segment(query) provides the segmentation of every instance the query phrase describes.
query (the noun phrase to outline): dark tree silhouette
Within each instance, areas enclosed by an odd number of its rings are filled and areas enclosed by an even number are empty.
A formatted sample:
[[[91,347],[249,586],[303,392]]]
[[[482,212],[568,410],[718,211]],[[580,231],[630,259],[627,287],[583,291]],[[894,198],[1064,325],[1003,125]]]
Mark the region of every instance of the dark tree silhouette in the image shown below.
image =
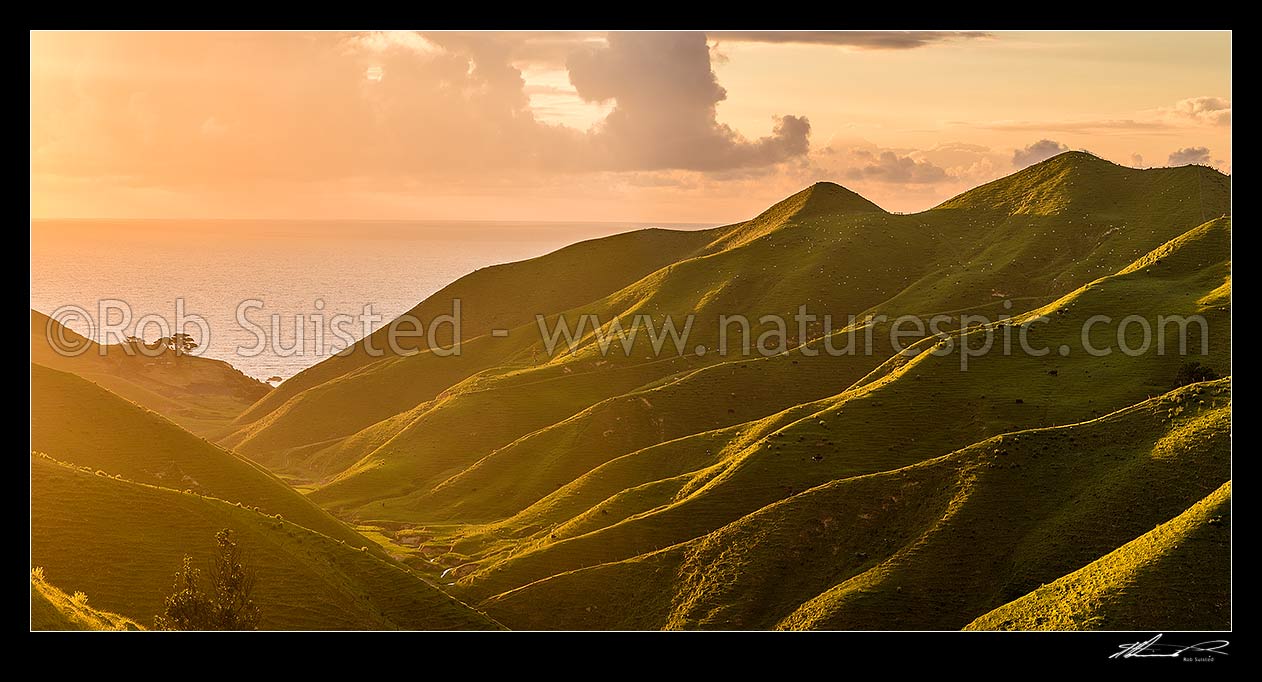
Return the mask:
[[[192,557],[185,555],[181,569],[177,573],[172,593],[165,600],[164,612],[155,618],[156,629],[165,630],[257,630],[259,610],[252,597],[255,580],[254,571],[244,566],[242,551],[230,529],[223,529],[216,534],[218,552],[204,580],[202,571],[194,566]]]
[[[1185,362],[1176,373],[1174,384],[1175,388],[1204,381],[1210,381],[1218,378],[1217,373],[1211,368],[1196,361]]]
[[[155,628],[161,630],[210,630],[211,616],[213,609],[208,595],[201,590],[201,570],[195,567],[191,556],[185,554],[181,568],[177,573],[172,593],[165,600],[163,613],[155,617]]]
[[[186,354],[197,348],[199,344],[193,340],[191,335],[184,333],[178,333],[168,337],[163,337],[158,340],[159,344],[167,347],[175,352],[177,356]]]

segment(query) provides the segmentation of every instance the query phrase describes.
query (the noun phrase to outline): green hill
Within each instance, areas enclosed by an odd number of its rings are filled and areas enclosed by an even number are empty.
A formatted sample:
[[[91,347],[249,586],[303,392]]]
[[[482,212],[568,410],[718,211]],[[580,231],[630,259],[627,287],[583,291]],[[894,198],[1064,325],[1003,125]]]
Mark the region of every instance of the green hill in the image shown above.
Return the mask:
[[[1229,367],[1229,311],[1217,299],[1206,299],[1228,277],[1229,221],[1219,220],[1199,227],[1157,251],[1163,258],[1144,257],[1118,275],[1084,287],[1038,311],[1048,318],[1029,339],[1049,348],[1072,345],[1071,357],[997,353],[976,358],[968,372],[960,371],[958,354],[938,357],[927,339],[910,355],[896,358],[887,373],[833,396],[757,420],[679,438],[587,464],[602,453],[578,441],[523,451],[537,454],[514,460],[505,456],[549,432],[536,432],[447,480],[413,508],[364,508],[382,518],[451,522],[425,503],[450,499],[469,519],[483,509],[513,511],[531,490],[541,500],[500,523],[467,529],[455,537],[455,552],[479,567],[460,581],[481,597],[569,570],[630,557],[702,535],[788,495],[829,481],[902,467],[1007,431],[1083,421],[1168,390],[1186,357],[1176,354],[1084,356],[1080,338],[1083,322],[1097,315],[1139,315],[1154,323],[1161,314],[1204,315],[1209,326],[1211,344],[1205,362],[1221,369]],[[966,417],[956,420],[936,419],[944,396],[965,401]],[[425,430],[429,441],[443,443],[440,431]],[[495,484],[497,470],[512,486]],[[567,476],[546,477],[562,465]],[[457,485],[461,494],[444,494]]]
[[[720,357],[716,354],[651,359],[648,354],[601,353],[599,336],[587,330],[573,353],[547,358],[533,322],[523,322],[505,339],[466,335],[462,356],[386,357],[300,391],[301,383],[286,382],[293,397],[277,407],[280,394],[268,397],[238,421],[251,423],[223,442],[268,466],[317,484],[315,499],[328,506],[368,518],[423,521],[484,521],[519,509],[488,509],[463,494],[462,481],[485,490],[479,469],[492,479],[491,460],[531,462],[526,441],[551,453],[571,450],[557,445],[580,431],[600,435],[575,472],[657,442],[767,416],[791,404],[767,397],[789,386],[797,403],[837,394],[889,356],[883,347],[868,355],[792,360]],[[1041,196],[1047,215],[998,210],[969,194],[933,210],[909,216],[887,214],[842,188],[822,183],[785,200],[754,220],[714,231],[708,244],[592,302],[567,309],[569,301],[539,307],[540,314],[592,315],[629,324],[633,316],[696,315],[690,343],[716,348],[719,314],[792,314],[800,304],[835,317],[834,330],[846,325],[847,314],[930,314],[963,309],[992,314],[1017,314],[1050,302],[1099,275],[1116,272],[1144,254],[1227,209],[1224,176],[1194,169],[1131,170],[1080,154],[1066,154],[988,186],[987,193]],[[1035,191],[1041,183],[1121,198],[1098,216],[1056,216],[1055,201]],[[687,394],[736,397],[716,412],[651,409],[624,415],[636,391],[657,389],[665,405],[683,404]],[[786,345],[816,348],[826,332],[818,322],[803,336],[792,330]],[[769,387],[761,394],[733,369],[784,367],[759,376]],[[598,419],[637,419],[638,425],[599,426]],[[1196,207],[1174,198],[1175,191],[1204,199]],[[423,304],[438,311],[449,294],[439,293]],[[334,371],[328,361],[313,369],[312,381]],[[629,439],[608,449],[601,441],[610,430],[615,438]],[[1150,204],[1153,191],[1165,205],[1159,217]],[[1000,308],[996,291],[1015,304],[1011,311]],[[504,291],[531,287],[499,280]],[[474,310],[466,296],[463,310]]]
[[[577,306],[617,290],[699,248],[714,238],[710,231],[680,231],[648,229],[582,242],[534,259],[481,269],[460,279],[426,299],[406,314],[427,324],[437,316],[452,314],[454,299],[461,300],[461,331],[464,339],[484,337],[493,329],[533,324],[534,314]],[[502,353],[464,358],[445,358],[434,381],[415,381],[424,373],[407,371],[418,362],[400,362],[386,341],[387,328],[383,327],[344,356],[330,358],[290,379],[235,420],[240,431],[226,441],[233,445],[250,439],[259,428],[247,426],[261,421],[275,429],[291,428],[311,435],[290,437],[322,439],[334,436],[344,436],[431,398],[447,386],[503,360]],[[353,410],[334,421],[311,417],[302,392],[353,374],[372,374],[375,366],[401,369],[387,381],[362,381],[363,390],[373,390],[377,399],[356,404]],[[426,339],[397,339],[397,346],[409,350],[426,348]],[[450,329],[443,325],[435,336],[441,348],[450,345]],[[375,357],[364,349],[367,343],[386,352],[384,357]],[[329,389],[330,401],[341,400],[341,393]]]
[[[260,629],[485,629],[497,627],[492,621],[446,595],[397,564],[350,544],[246,507],[190,493],[174,491],[81,470],[43,457],[32,455],[32,563],[43,568],[50,583],[75,586],[91,596],[93,605],[148,625],[160,610],[185,553],[205,566],[214,551],[213,534],[222,528],[232,528],[257,576],[255,599],[261,610]]]

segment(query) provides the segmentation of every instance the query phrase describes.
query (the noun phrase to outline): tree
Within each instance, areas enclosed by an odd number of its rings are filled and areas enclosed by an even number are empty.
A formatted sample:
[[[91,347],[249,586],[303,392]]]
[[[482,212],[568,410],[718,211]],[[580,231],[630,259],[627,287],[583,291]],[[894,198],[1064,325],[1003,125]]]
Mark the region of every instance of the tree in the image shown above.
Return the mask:
[[[210,572],[210,581],[214,590],[215,621],[225,630],[256,630],[259,617],[258,609],[252,599],[255,580],[254,570],[245,567],[242,560],[243,555],[230,530],[225,529],[216,534],[219,552]]]
[[[155,628],[161,630],[201,630],[216,629],[210,627],[212,607],[209,597],[201,590],[201,570],[195,567],[191,556],[185,554],[181,569],[177,572],[172,594],[165,599],[164,612],[155,617]]]
[[[1211,368],[1196,361],[1185,362],[1176,373],[1174,384],[1175,388],[1204,381],[1210,381],[1218,378],[1217,373]]]
[[[178,333],[171,336],[172,341],[171,345],[172,349],[176,351],[177,355],[187,354],[197,348],[199,344],[193,340],[191,335],[184,333]]]
[[[184,333],[178,333],[168,337],[163,337],[158,340],[159,345],[164,346],[174,351],[177,356],[186,354],[197,348],[199,344],[193,340],[191,335]]]
[[[243,564],[243,553],[231,530],[225,529],[216,533],[217,553],[203,581],[203,572],[193,565],[193,557],[186,555],[176,577],[172,592],[165,600],[164,612],[155,618],[156,629],[165,630],[257,630],[259,610],[252,597],[255,581],[254,571]]]

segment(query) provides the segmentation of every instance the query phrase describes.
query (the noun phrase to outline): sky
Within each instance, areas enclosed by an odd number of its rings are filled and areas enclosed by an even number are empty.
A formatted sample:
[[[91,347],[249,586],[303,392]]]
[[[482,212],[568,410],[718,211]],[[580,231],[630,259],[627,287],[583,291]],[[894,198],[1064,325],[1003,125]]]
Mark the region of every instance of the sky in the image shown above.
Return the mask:
[[[1142,168],[1199,163],[1231,173],[1231,34],[1227,32],[400,32],[36,32],[31,33],[31,213],[33,218],[242,218],[392,220],[493,220],[729,223],[750,218],[780,199],[818,180],[840,183],[891,211],[915,212],[1065,150],[1084,150],[1123,165]]]

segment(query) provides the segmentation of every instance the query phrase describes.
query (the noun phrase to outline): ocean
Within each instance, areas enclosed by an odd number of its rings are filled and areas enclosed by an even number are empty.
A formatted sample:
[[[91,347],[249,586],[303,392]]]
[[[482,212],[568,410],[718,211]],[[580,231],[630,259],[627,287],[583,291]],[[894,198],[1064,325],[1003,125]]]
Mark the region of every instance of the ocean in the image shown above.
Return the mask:
[[[201,345],[198,354],[226,361],[252,377],[286,379],[329,356],[342,346],[331,333],[315,334],[338,314],[354,316],[356,321],[340,325],[357,339],[384,324],[459,277],[486,266],[536,257],[575,242],[650,226],[633,223],[572,223],[425,221],[104,220],[34,220],[31,225],[31,308],[55,317],[74,330],[99,342],[117,342],[123,333],[151,340],[175,332],[178,321]],[[651,226],[698,230],[711,225],[657,223]],[[364,322],[366,306],[379,321]],[[239,321],[238,308],[243,306],[246,323]],[[255,326],[267,339],[261,344]]]

